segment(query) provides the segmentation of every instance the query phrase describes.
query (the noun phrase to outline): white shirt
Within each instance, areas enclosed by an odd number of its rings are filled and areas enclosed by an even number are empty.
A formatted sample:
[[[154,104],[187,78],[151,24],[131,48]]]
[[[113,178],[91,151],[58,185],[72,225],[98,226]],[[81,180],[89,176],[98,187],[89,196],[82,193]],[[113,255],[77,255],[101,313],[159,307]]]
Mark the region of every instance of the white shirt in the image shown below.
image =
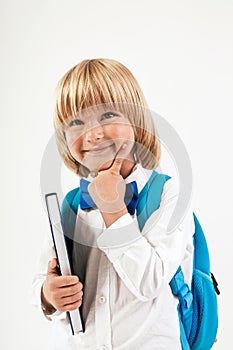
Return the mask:
[[[194,222],[191,210],[187,208],[182,221],[177,227],[168,232],[167,228],[175,209],[179,191],[178,186],[172,178],[165,183],[161,199],[160,208],[149,218],[141,233],[138,226],[137,218],[126,214],[106,229],[99,209],[87,211],[79,209],[76,224],[73,258],[74,269],[81,281],[85,281],[83,301],[83,316],[85,323],[85,332],[72,337],[66,313],[58,312],[47,318],[52,320],[54,327],[54,335],[50,349],[83,350],[129,350],[137,348],[141,350],[181,350],[179,324],[177,310],[177,300],[172,294],[169,283],[180,264],[184,273],[186,282],[190,284],[192,271]],[[40,290],[46,275],[48,261],[56,255],[50,236],[46,241],[40,260],[38,272],[34,278],[32,292],[32,303],[40,307]],[[136,181],[140,192],[152,173],[138,165],[125,182]]]

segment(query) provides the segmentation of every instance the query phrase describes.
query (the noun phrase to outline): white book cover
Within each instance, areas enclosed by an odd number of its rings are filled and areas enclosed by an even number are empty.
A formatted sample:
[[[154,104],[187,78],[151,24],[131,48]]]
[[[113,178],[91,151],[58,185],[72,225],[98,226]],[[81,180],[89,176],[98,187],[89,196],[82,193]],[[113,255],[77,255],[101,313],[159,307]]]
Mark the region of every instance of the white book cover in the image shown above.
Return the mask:
[[[67,249],[63,229],[62,225],[61,218],[60,208],[57,195],[56,193],[50,193],[45,195],[46,204],[47,208],[50,225],[52,235],[57,258],[60,271],[63,276],[71,275],[71,269]],[[72,332],[73,335],[83,331],[82,323],[79,309],[78,309],[67,312],[70,323]]]

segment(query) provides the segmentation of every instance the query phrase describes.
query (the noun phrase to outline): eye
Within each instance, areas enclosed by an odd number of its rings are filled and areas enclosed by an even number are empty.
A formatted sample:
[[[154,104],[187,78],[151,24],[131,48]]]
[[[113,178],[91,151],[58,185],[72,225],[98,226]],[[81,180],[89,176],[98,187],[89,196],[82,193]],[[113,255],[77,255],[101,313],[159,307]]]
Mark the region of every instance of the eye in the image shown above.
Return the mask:
[[[77,126],[84,125],[83,121],[79,119],[74,119],[76,120],[72,120],[69,124],[69,127]]]
[[[114,117],[118,116],[117,113],[113,112],[107,112],[102,115],[101,116],[101,120],[105,120],[110,119]]]

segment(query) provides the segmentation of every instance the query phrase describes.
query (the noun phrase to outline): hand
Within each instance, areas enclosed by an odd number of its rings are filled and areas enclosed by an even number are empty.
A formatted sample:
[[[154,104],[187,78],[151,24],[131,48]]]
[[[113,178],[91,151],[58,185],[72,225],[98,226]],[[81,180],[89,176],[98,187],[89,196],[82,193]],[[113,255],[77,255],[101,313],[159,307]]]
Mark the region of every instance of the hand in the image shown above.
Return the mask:
[[[101,212],[105,224],[107,228],[118,219],[122,216],[128,213],[127,208],[125,204],[124,199],[126,187],[124,180],[120,173],[122,165],[124,158],[119,158],[120,153],[124,154],[123,153],[124,149],[124,144],[113,161],[113,163],[109,169],[99,172],[97,176],[93,181],[88,187],[88,190],[93,200]]]
[[[71,311],[80,307],[82,303],[82,297],[83,293],[82,291],[83,285],[79,280],[77,276],[59,276],[57,272],[57,259],[53,258],[48,264],[48,268],[47,275],[46,279],[42,287],[41,296],[42,304],[48,312],[50,314],[56,311]]]
[[[100,171],[93,181],[88,187],[88,190],[94,202],[101,212],[106,213],[115,213],[125,209],[126,207],[124,201],[125,192],[126,186],[123,178],[120,174],[121,167],[124,159],[116,158],[110,168],[106,170]]]

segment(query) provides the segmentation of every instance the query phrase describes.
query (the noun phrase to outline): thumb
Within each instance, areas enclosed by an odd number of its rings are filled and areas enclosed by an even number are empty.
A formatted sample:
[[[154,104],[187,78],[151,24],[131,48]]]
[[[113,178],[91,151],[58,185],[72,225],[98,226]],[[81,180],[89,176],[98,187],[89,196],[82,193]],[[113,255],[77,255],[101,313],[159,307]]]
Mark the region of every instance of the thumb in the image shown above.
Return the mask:
[[[50,261],[49,261],[48,265],[48,269],[47,274],[50,275],[58,275],[57,268],[57,260],[58,259],[54,258]]]

